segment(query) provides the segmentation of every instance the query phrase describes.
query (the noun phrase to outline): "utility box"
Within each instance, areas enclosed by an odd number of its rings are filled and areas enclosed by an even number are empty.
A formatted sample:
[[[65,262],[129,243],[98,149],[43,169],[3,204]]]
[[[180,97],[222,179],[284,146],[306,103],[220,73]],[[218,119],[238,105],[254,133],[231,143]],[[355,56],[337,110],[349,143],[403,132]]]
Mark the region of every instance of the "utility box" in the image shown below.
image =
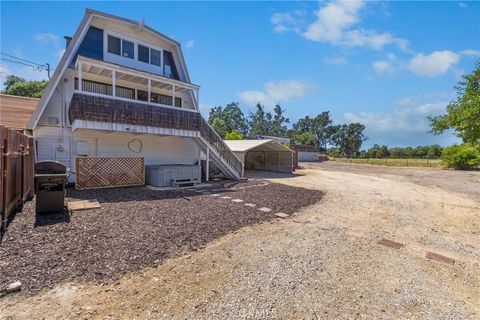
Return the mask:
[[[41,214],[51,212],[56,212],[63,211],[64,207],[65,190],[65,186],[67,179],[67,170],[66,166],[59,162],[55,161],[42,161],[35,164],[34,176],[34,180],[36,199],[36,213]]]

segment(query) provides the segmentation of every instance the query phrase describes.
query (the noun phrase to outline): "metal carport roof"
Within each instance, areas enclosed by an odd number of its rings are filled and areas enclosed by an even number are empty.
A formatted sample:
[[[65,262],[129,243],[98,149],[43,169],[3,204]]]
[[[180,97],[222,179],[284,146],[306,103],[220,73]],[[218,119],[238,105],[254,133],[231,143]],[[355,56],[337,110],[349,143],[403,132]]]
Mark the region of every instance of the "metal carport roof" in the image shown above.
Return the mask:
[[[286,151],[293,152],[291,149],[285,146],[274,140],[270,139],[264,139],[260,140],[224,140],[228,147],[234,152],[243,152],[245,153],[253,149],[260,151],[277,151],[284,152]]]

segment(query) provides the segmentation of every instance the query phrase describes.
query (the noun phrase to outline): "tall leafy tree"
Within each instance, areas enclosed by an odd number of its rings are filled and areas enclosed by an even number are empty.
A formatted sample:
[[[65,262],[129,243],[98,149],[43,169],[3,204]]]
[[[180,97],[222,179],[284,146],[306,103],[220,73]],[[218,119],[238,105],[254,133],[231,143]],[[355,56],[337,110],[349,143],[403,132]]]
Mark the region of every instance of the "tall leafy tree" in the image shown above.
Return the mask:
[[[254,137],[261,135],[275,136],[280,137],[288,137],[288,128],[284,124],[289,122],[289,119],[284,116],[284,110],[280,105],[276,105],[273,110],[273,114],[269,111],[265,111],[265,107],[261,104],[257,104],[255,112],[251,112],[248,121],[250,129],[249,136]]]
[[[290,120],[283,115],[285,111],[286,110],[283,110],[281,106],[277,104],[274,108],[273,111],[273,117],[270,123],[269,127],[269,131],[268,135],[279,137],[286,137],[288,133],[288,129],[286,125],[284,125],[284,123],[288,123],[289,121]]]
[[[4,84],[4,89],[2,93],[10,95],[23,96],[27,97],[40,98],[48,85],[48,81],[28,81],[20,77],[14,75],[10,75],[5,78]]]
[[[260,135],[267,135],[268,129],[268,124],[271,119],[271,113],[269,117],[269,114],[265,110],[264,106],[258,103],[256,106],[255,112],[251,112],[248,120],[250,129],[249,136],[254,137]]]
[[[319,114],[313,118],[307,116],[298,120],[293,126],[296,133],[296,136],[300,136],[301,133],[310,133],[314,138],[314,144],[319,148],[326,151],[327,144],[330,142],[335,131],[334,127],[332,125],[332,121],[328,110]]]
[[[223,138],[225,138],[226,134],[234,131],[238,132],[243,135],[246,135],[248,132],[248,125],[244,115],[240,108],[238,103],[232,102],[223,108],[221,106],[213,107],[210,111],[208,121],[215,131]]]
[[[472,73],[467,75],[463,75],[456,88],[457,92],[457,98],[448,104],[446,114],[437,116],[428,116],[432,133],[438,135],[449,129],[453,129],[456,133],[464,142],[476,145],[480,145],[480,61],[478,61]]]
[[[334,127],[334,133],[332,137],[332,141],[340,150],[344,156],[351,157],[356,156],[359,152],[362,144],[366,139],[364,135],[365,126],[360,123],[351,123],[349,124],[345,124],[339,125]]]

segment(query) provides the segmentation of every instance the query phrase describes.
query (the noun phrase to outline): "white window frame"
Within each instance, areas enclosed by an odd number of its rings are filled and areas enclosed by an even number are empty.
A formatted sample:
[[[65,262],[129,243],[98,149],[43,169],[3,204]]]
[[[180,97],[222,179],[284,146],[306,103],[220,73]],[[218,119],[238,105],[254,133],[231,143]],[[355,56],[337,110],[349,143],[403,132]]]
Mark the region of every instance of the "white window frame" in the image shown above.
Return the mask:
[[[107,55],[113,55],[121,57],[129,61],[133,61],[151,66],[160,70],[160,73],[163,77],[164,61],[164,49],[150,43],[113,31],[104,29],[104,46],[103,51],[104,55],[103,60],[107,61],[106,59]],[[120,55],[108,52],[108,37],[109,35],[120,39]],[[134,43],[134,55],[133,59],[123,56],[123,40],[125,40]],[[138,44],[149,48],[149,63],[142,61],[138,60]],[[156,49],[154,50],[160,51],[160,65],[151,64],[151,49]]]

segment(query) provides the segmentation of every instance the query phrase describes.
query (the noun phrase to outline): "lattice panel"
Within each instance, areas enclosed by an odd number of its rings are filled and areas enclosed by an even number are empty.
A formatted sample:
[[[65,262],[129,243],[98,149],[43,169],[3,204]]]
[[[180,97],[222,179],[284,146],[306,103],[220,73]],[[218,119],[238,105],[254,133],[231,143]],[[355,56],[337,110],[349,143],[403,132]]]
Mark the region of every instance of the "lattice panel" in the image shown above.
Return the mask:
[[[76,160],[76,189],[91,189],[145,185],[145,173],[144,158],[138,157],[78,157]]]

